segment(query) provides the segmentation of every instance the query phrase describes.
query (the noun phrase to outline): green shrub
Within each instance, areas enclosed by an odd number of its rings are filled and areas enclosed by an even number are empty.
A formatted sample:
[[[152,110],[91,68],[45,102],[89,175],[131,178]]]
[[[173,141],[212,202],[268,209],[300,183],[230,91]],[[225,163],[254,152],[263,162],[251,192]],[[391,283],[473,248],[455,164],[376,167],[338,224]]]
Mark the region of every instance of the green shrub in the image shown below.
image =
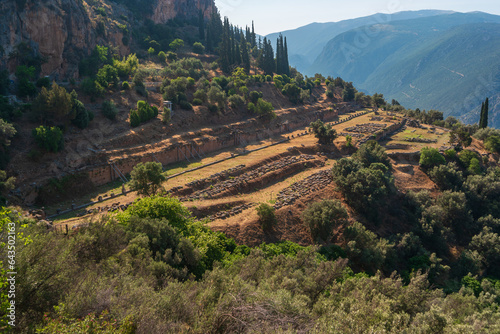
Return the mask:
[[[360,213],[364,214],[369,218],[375,221],[377,220],[382,206],[387,205],[387,200],[389,196],[395,193],[394,180],[386,166],[380,163],[372,163],[369,168],[364,168],[360,162],[354,159],[349,159],[343,158],[338,161],[332,169],[334,181],[339,189],[345,197],[348,204]]]
[[[166,52],[160,51],[158,54],[158,60],[159,58],[160,62],[165,63],[167,58],[166,54],[164,53]]]
[[[33,130],[32,134],[38,146],[50,152],[57,152],[61,151],[64,147],[64,141],[63,134],[61,129],[57,127],[50,127],[40,126]]]
[[[325,125],[322,121],[318,119],[317,121],[313,122],[310,123],[310,127],[311,127],[314,133],[316,138],[318,139],[318,143],[322,145],[331,145],[333,142],[337,137],[336,129],[335,131],[329,123]]]
[[[361,162],[365,167],[369,167],[373,163],[381,163],[388,167],[388,168],[392,168],[392,166],[388,156],[384,148],[376,141],[371,140],[366,143],[361,145],[359,149],[353,156],[353,158]]]
[[[498,134],[494,134],[490,136],[484,141],[485,148],[490,152],[495,153],[499,153],[500,151],[500,135]]]
[[[384,268],[384,265],[388,259],[392,256],[393,249],[393,245],[386,240],[377,238],[376,234],[370,231],[359,222],[354,222],[352,225],[347,227],[344,232],[344,237],[347,241],[346,254],[349,259],[357,268],[373,274],[381,268]]]
[[[462,150],[458,155],[459,161],[463,168],[467,169],[469,168],[471,164],[473,159],[477,160],[478,161],[478,163],[481,158],[478,153],[468,150]]]
[[[445,164],[446,162],[445,157],[440,154],[438,150],[434,148],[424,147],[423,149],[422,147],[419,163],[421,166],[428,169],[436,166]]]
[[[268,231],[272,229],[272,228],[277,222],[277,220],[275,214],[275,209],[271,206],[265,203],[261,203],[256,209],[259,217],[259,222],[261,226],[264,231]]]
[[[248,111],[252,113],[256,113],[257,109],[254,103],[250,102],[249,102],[247,106]]]
[[[436,166],[429,171],[429,176],[436,184],[441,190],[452,190],[456,191],[461,189],[464,180],[463,178],[463,174],[458,168],[457,163],[453,162],[446,165],[442,165]]]
[[[45,87],[46,88],[50,88],[51,82],[49,77],[42,77],[44,78],[39,78],[36,83],[36,86],[39,88]]]
[[[205,46],[199,42],[195,42],[193,45],[193,52],[199,54],[204,54],[205,50]]]
[[[267,119],[272,119],[276,117],[276,115],[274,112],[274,108],[271,102],[266,101],[261,98],[259,98],[257,103],[256,106],[256,111],[258,115]]]
[[[251,102],[255,104],[258,102],[259,98],[262,98],[263,95],[262,92],[255,91],[251,91],[249,94],[250,103]]]
[[[330,241],[333,228],[336,227],[343,226],[347,221],[348,215],[346,210],[339,201],[324,200],[320,202],[316,202],[311,205],[303,212],[302,217],[314,240],[321,240],[326,242]]]
[[[229,97],[228,100],[231,107],[236,109],[242,107],[245,103],[245,102],[244,98],[239,95],[236,95],[236,94]]]
[[[20,97],[36,96],[36,89],[35,85],[31,82],[34,78],[36,69],[32,66],[29,67],[24,65],[16,67],[17,89],[17,95]]]
[[[457,153],[455,149],[447,149],[449,150],[445,150],[444,154],[447,159],[452,160],[456,160],[457,156]]]
[[[184,41],[181,39],[177,38],[169,44],[169,47],[174,51],[176,51],[184,46]]]
[[[215,113],[219,110],[218,109],[217,105],[211,104],[210,105],[209,103],[208,108],[211,113]]]
[[[130,118],[129,120],[131,127],[136,127],[140,125],[141,124],[141,120],[137,111],[138,110],[133,109],[130,111],[129,118]]]
[[[137,191],[138,195],[149,196],[153,196],[162,188],[161,184],[166,179],[162,172],[163,172],[161,164],[156,162],[149,162],[145,163],[140,163],[134,167],[131,173],[131,177],[130,186],[132,190]]]
[[[96,82],[101,86],[105,88],[109,88],[107,87],[111,85],[114,87],[117,87],[119,81],[118,72],[116,68],[111,65],[104,65],[100,70],[99,68],[96,78]]]
[[[81,88],[83,92],[87,95],[91,97],[93,101],[96,97],[100,97],[104,96],[105,92],[105,88],[100,85],[97,81],[93,80],[90,78],[84,78],[81,84]]]
[[[198,89],[193,95],[194,98],[197,99],[201,100],[203,102],[207,102],[208,96],[207,97],[207,92],[203,89]]]
[[[122,89],[125,90],[130,90],[131,87],[128,81],[124,81],[122,84]]]
[[[192,110],[193,108],[191,104],[187,101],[185,100],[181,100],[179,103],[179,105],[182,109],[187,110]]]
[[[177,54],[173,52],[169,51],[167,53],[167,58],[169,61],[173,61],[177,60]]]
[[[165,107],[163,108],[162,117],[162,121],[163,123],[168,124],[171,120],[171,110],[169,108]]]
[[[71,120],[72,124],[76,126],[81,129],[86,129],[84,128],[88,127],[89,123],[93,118],[93,113],[91,118],[90,112],[86,110],[86,109],[83,103],[75,98],[72,109],[73,109],[75,116],[75,118]]]
[[[203,101],[201,99],[195,98],[194,98],[192,102],[193,105],[195,106],[199,106],[203,104]]]
[[[102,114],[107,118],[111,120],[115,120],[118,113],[118,111],[114,102],[110,100],[109,100],[102,102],[101,110]]]

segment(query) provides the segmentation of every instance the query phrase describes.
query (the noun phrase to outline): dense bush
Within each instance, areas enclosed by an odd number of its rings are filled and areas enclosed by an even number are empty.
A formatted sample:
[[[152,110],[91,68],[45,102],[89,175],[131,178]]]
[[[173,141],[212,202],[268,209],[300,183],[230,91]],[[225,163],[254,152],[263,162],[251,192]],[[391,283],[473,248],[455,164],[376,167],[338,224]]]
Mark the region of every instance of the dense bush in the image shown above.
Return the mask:
[[[75,91],[72,91],[71,95],[72,101],[72,112],[75,116],[71,121],[74,125],[81,129],[88,127],[89,123],[93,120],[94,116],[93,113],[87,110],[82,102],[78,100],[78,97]]]
[[[158,116],[159,111],[156,106],[152,106],[148,104],[144,101],[141,100],[137,102],[137,109],[132,109],[130,112],[130,123],[133,128],[145,122]]]
[[[112,100],[107,100],[102,103],[101,110],[102,114],[107,118],[111,120],[115,120],[118,113],[118,111],[115,104]]]
[[[36,87],[32,82],[35,78],[35,73],[36,69],[32,66],[28,67],[28,66],[23,65],[17,67],[16,71],[17,85],[17,95],[22,98],[27,97],[36,96]]]
[[[204,54],[205,50],[205,46],[199,42],[195,42],[193,45],[193,52],[199,54]]]
[[[235,109],[242,107],[245,103],[245,102],[244,98],[239,95],[235,95],[237,94],[233,95],[228,98],[228,101],[231,107]]]
[[[314,122],[311,122],[310,125],[314,133],[316,138],[318,139],[318,143],[322,145],[331,145],[333,142],[337,137],[336,129],[335,131],[330,124],[325,124],[319,119]]]
[[[445,157],[440,154],[438,150],[434,148],[425,147],[421,149],[420,156],[419,164],[424,168],[428,169],[437,166],[445,164],[446,162]]]
[[[446,165],[440,165],[433,168],[428,172],[429,176],[436,184],[441,190],[451,190],[456,191],[461,189],[464,180],[463,174],[459,169],[456,163],[453,162]]]
[[[314,240],[321,240],[329,243],[331,237],[333,228],[343,226],[347,221],[348,216],[346,210],[339,201],[324,200],[320,202],[316,202],[312,204],[303,212],[302,217]]]
[[[273,226],[277,223],[277,219],[275,215],[275,209],[271,206],[265,203],[261,203],[256,209],[259,217],[259,222],[261,226],[264,231],[268,231],[272,229]]]
[[[259,98],[257,103],[256,106],[256,111],[258,115],[265,119],[273,119],[277,116],[274,112],[274,108],[271,102],[266,101],[261,98]]]
[[[165,177],[162,173],[163,171],[161,163],[151,162],[146,163],[140,163],[134,167],[131,173],[131,178],[130,185],[131,189],[138,192],[138,194],[145,196],[152,196],[156,194],[162,187],[162,182],[165,181]]]
[[[187,326],[197,333],[220,332],[306,332],[313,328],[317,333],[387,332],[389,327],[392,332],[486,332],[498,330],[497,300],[500,296],[498,281],[467,276],[457,280],[456,292],[446,294],[430,285],[429,278],[446,271],[435,255],[423,252],[418,237],[407,233],[393,244],[369,231],[362,224],[355,222],[345,230],[345,252],[353,269],[364,269],[373,274],[379,269],[389,273],[396,254],[411,259],[409,268],[416,271],[402,278],[398,276],[355,274],[347,265],[348,260],[327,261],[325,254],[344,253],[334,247],[319,253],[312,247],[304,248],[290,242],[262,245],[253,249],[241,246],[190,217],[189,211],[176,199],[160,196],[139,200],[114,218],[108,217],[82,227],[69,238],[49,231],[27,219],[4,209],[0,211],[0,237],[7,243],[8,224],[15,224],[18,238],[16,288],[16,328],[23,333],[35,327],[41,333],[90,331],[119,333],[185,331]],[[497,235],[486,228],[474,238],[461,263],[477,263],[484,274],[496,275],[500,242]],[[2,313],[6,311],[7,294],[1,294]],[[7,252],[2,252],[0,261],[7,262]],[[415,268],[424,268],[429,274],[422,274]],[[7,279],[5,272],[0,272],[1,280]]]
[[[360,222],[355,222],[344,230],[344,236],[347,242],[346,250],[346,254],[356,267],[373,274],[378,270],[383,269],[386,262],[388,260],[393,256],[393,246],[386,239],[380,239],[372,232],[368,230]]]
[[[358,150],[352,157],[362,163],[365,167],[369,167],[373,163],[380,163],[384,164],[387,168],[392,168],[389,158],[385,150],[376,140],[371,140],[366,143],[361,145]]]
[[[479,154],[473,151],[467,150],[463,150],[458,154],[458,158],[460,163],[462,167],[468,170],[473,174],[479,174],[477,171],[477,166],[481,158]],[[479,167],[479,171],[480,173],[480,169]],[[471,168],[472,165],[472,170]]]
[[[32,131],[32,134],[38,146],[50,152],[58,152],[64,148],[64,141],[63,134],[60,128],[56,127],[50,127],[40,126]]]
[[[395,192],[394,181],[387,167],[380,163],[373,163],[368,168],[364,167],[358,160],[342,158],[338,161],[332,169],[334,180],[339,189],[345,197],[348,204],[356,210],[374,221],[378,219],[380,210],[383,205],[387,203],[389,196]]]
[[[255,91],[251,91],[249,94],[249,98],[252,103],[256,104],[258,102],[259,98],[262,98],[263,96],[262,92]]]

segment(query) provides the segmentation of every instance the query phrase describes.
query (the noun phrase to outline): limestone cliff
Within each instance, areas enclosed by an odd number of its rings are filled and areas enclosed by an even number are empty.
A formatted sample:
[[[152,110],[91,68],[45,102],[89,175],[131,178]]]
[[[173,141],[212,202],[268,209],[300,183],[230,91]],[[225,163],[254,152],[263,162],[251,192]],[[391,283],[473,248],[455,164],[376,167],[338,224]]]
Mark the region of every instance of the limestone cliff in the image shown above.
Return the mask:
[[[13,0],[1,0],[0,5],[0,63],[3,67],[7,67],[13,73],[20,60],[14,56],[20,45],[27,45],[32,51],[33,55],[43,58],[43,63],[41,67],[41,75],[47,75],[54,79],[60,79],[78,76],[78,64],[83,57],[88,56],[96,44],[117,46],[120,52],[124,54],[129,50],[122,43],[123,33],[106,19],[100,18],[104,26],[104,32],[96,29],[99,21],[93,13],[91,8],[83,1],[75,0],[28,0],[24,2]]]
[[[154,12],[151,19],[156,23],[165,23],[169,20],[179,17],[186,18],[197,18],[199,15],[200,9],[205,18],[209,18],[210,16],[216,9],[214,0],[156,0],[154,7]]]
[[[53,79],[59,80],[78,77],[78,65],[81,59],[89,55],[96,45],[102,45],[111,46],[117,49],[119,54],[123,56],[131,52],[128,46],[131,36],[123,36],[131,31],[131,25],[141,24],[145,19],[151,19],[158,24],[165,23],[174,18],[183,18],[187,19],[198,18],[200,10],[207,20],[216,9],[214,0],[151,0],[150,7],[143,11],[139,11],[134,7],[127,7],[123,1],[96,0],[92,2],[83,0],[0,0],[0,68],[8,68],[11,73],[15,72],[16,66],[20,65],[20,57],[15,57],[20,45],[27,46],[34,57],[42,57],[41,76],[49,76]],[[137,2],[134,6],[139,6],[141,2]]]

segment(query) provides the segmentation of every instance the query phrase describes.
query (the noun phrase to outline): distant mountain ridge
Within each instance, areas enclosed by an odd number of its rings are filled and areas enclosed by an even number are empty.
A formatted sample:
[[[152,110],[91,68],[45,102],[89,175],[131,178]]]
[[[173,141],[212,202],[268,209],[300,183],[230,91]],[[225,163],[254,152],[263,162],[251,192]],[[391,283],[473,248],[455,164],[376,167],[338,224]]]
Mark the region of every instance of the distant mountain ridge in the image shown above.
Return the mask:
[[[352,81],[357,88],[370,94],[382,92],[389,100],[395,99],[408,108],[437,109],[445,112],[445,116],[455,116],[468,123],[478,122],[481,102],[490,96],[490,126],[500,127],[500,16],[479,12],[466,13],[425,11],[419,17],[419,12],[412,12],[402,15],[394,15],[391,21],[360,26],[337,35],[326,44],[310,67],[302,68],[302,72],[310,76],[320,73],[326,76],[339,76],[348,81]],[[299,67],[305,64],[297,64],[295,56],[291,56],[290,65]],[[289,39],[289,44],[295,45],[302,42]],[[394,20],[394,17],[412,17],[399,20]],[[312,42],[304,40],[305,45]]]
[[[301,72],[305,72],[320,54],[322,50],[329,41],[339,35],[350,30],[364,26],[373,24],[388,23],[393,21],[409,19],[453,13],[452,11],[430,10],[425,10],[421,11],[407,11],[390,14],[375,14],[370,16],[336,22],[322,23],[314,23],[295,29],[270,34],[265,36],[274,43],[281,32],[288,39],[288,48],[291,65],[295,67]]]
[[[492,97],[493,105],[497,105],[495,97],[499,91],[500,61],[500,16],[476,12],[474,13],[457,13],[407,20],[395,21],[389,24],[362,27],[340,34],[329,42],[306,73],[311,75],[317,72],[325,75],[340,76],[346,80],[354,82],[355,86],[371,94],[377,92],[382,93],[390,99],[396,99],[408,108],[438,109],[444,111],[446,116],[451,115],[461,117],[464,122],[475,123],[479,117],[479,108],[481,103],[487,96]],[[500,128],[500,117],[496,115],[500,110],[492,108],[490,124]],[[360,45],[357,41],[367,31],[376,31],[373,36]]]

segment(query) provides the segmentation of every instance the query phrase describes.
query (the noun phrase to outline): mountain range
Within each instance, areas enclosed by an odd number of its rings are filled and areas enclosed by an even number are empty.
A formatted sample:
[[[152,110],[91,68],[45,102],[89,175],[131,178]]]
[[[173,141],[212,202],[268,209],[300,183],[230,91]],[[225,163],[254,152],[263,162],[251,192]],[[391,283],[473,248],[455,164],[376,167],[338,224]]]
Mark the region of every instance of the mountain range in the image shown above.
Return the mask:
[[[468,123],[478,122],[481,102],[490,96],[490,126],[500,127],[500,17],[480,12],[464,13],[437,11],[418,11],[416,12],[403,12],[391,15],[383,14],[334,23],[314,24],[283,33],[287,38],[289,45],[290,63],[307,75],[318,73],[328,76],[339,76],[348,81],[352,81],[356,87],[369,94],[382,93],[389,99],[395,99],[408,108],[438,109],[444,112],[446,116],[455,116]],[[336,35],[324,44],[324,39]]]

